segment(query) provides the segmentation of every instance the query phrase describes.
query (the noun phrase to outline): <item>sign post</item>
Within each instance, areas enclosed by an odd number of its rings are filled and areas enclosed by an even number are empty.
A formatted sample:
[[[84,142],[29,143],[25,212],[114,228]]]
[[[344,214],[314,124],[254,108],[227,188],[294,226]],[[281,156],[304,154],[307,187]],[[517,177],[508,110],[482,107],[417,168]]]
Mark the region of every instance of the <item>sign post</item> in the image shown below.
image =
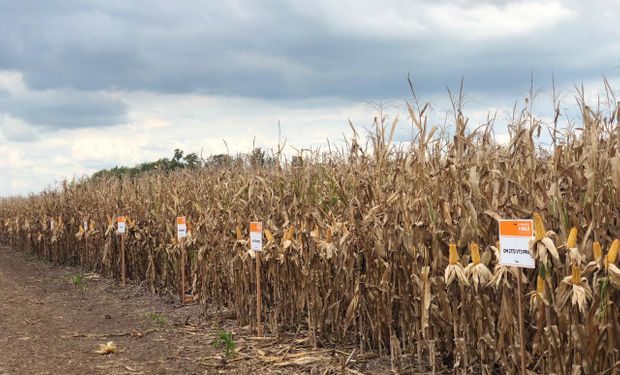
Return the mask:
[[[180,252],[180,278],[181,276],[180,285],[180,298],[181,304],[184,304],[185,298],[185,243],[185,239],[187,236],[187,224],[185,216],[180,216],[176,218],[177,230],[177,239],[179,242],[181,247]]]
[[[47,234],[49,227],[48,229],[47,220],[47,215],[43,220],[43,256],[49,258],[49,252],[47,240]]]
[[[535,261],[529,249],[529,244],[533,236],[533,220],[499,220],[499,227],[500,257],[500,265],[507,266],[517,267],[518,273],[517,288],[518,286],[518,305],[519,325],[520,343],[521,365],[521,375],[527,375],[526,365],[523,308],[523,300],[521,283],[522,275],[522,268],[535,268]]]
[[[55,226],[55,221],[54,217],[50,217],[50,229],[51,235],[50,239],[49,256],[49,260],[54,263],[55,253],[55,247],[53,242],[50,241],[54,238]]]
[[[84,219],[83,224],[79,226],[83,231],[84,248],[82,252],[81,251],[79,257],[80,261],[80,265],[84,265],[84,260],[87,255],[88,251],[88,240],[87,236],[88,228],[88,223],[86,219]]]
[[[126,278],[125,255],[125,245],[124,241],[126,229],[126,220],[125,216],[117,216],[117,234],[119,234],[121,238],[121,280],[122,286],[126,286]]]
[[[256,269],[255,268],[256,276],[256,287],[257,299],[256,303],[257,309],[257,335],[261,338],[263,331],[262,327],[261,314],[261,288],[260,257],[260,253],[263,249],[262,248],[262,239],[263,235],[262,222],[250,222],[250,236],[251,250],[255,251]]]

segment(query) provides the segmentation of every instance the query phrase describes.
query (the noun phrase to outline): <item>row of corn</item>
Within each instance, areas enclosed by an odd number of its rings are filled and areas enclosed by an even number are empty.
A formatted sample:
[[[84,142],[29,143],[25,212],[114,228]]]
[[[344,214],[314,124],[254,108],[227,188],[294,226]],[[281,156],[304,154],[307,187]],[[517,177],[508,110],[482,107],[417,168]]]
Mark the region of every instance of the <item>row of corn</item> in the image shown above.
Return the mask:
[[[207,308],[228,308],[242,326],[256,324],[256,299],[254,253],[248,250],[248,222],[261,220],[266,231],[261,276],[264,331],[276,335],[302,330],[314,346],[356,344],[360,351],[372,350],[389,358],[394,368],[418,367],[420,371],[438,371],[447,367],[458,373],[516,373],[519,367],[517,282],[524,291],[527,368],[537,373],[584,374],[610,373],[620,360],[620,277],[617,257],[620,233],[620,141],[616,109],[582,107],[581,133],[550,128],[523,109],[507,121],[511,137],[507,145],[494,144],[492,123],[470,132],[461,108],[455,111],[452,133],[428,125],[427,106],[408,107],[415,135],[407,145],[393,142],[399,122],[378,116],[366,141],[356,133],[338,151],[303,153],[292,166],[283,161],[256,165],[241,156],[227,164],[186,171],[148,174],[132,178],[73,181],[28,198],[8,198],[0,201],[1,239],[6,244],[35,253],[55,263],[73,264],[120,279],[120,239],[113,218],[120,214],[128,217],[124,240],[127,278],[150,286],[153,293],[178,292],[181,244],[176,239],[175,216],[186,216],[193,227],[184,245],[189,255],[184,267],[189,279],[185,292]],[[498,263],[497,218],[534,218],[536,237],[530,244],[537,268],[519,273]],[[539,147],[539,136],[551,129],[558,133],[550,146]]]

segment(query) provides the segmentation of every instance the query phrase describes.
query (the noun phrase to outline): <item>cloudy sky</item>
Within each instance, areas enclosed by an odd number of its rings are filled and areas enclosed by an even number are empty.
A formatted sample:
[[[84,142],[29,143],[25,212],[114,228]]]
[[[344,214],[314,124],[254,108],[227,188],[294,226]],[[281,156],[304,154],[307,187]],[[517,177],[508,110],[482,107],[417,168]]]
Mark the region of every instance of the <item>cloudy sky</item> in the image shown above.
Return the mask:
[[[407,138],[407,123],[403,103],[410,98],[406,77],[409,73],[421,98],[433,101],[435,114],[449,111],[446,87],[456,89],[462,76],[469,99],[466,113],[476,122],[490,110],[503,114],[527,94],[532,73],[544,104],[549,94],[552,71],[566,107],[570,107],[573,85],[584,83],[592,101],[603,88],[601,79],[605,75],[616,89],[620,82],[620,1],[480,1],[476,0],[296,1],[175,1],[153,0],[59,1],[0,0],[0,195],[25,194],[38,191],[59,180],[118,165],[130,165],[171,155],[175,148],[206,154],[226,152],[225,140],[231,152],[248,152],[254,144],[270,149],[278,142],[278,122],[286,142],[298,148],[325,145],[326,139],[337,140],[349,133],[347,119],[361,127],[370,125],[377,103],[383,103],[391,116],[400,115],[404,123],[399,136]]]

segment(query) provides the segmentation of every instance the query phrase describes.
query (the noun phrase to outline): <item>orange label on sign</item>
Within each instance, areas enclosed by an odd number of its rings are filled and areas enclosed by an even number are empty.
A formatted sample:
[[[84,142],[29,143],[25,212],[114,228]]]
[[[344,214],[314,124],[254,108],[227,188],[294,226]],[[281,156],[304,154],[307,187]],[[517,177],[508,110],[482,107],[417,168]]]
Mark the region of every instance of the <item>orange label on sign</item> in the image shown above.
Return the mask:
[[[177,217],[177,225],[182,225],[186,224],[186,217],[184,216],[180,216],[182,217]]]
[[[126,220],[124,216],[121,216],[117,217],[117,223],[124,223]]]
[[[251,222],[250,225],[250,232],[262,233],[262,223],[260,222]]]
[[[532,221],[501,221],[499,231],[501,236],[526,236],[531,237],[533,234]]]

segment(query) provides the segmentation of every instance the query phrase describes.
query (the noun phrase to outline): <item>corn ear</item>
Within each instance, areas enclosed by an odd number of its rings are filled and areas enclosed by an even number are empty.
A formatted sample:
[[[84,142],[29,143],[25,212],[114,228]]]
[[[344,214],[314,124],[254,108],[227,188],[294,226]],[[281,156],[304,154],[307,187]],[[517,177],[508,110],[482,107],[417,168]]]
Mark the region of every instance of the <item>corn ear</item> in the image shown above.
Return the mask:
[[[545,236],[546,233],[543,221],[539,213],[535,212],[533,215],[534,221],[535,236],[537,241],[538,241],[542,240]]]

